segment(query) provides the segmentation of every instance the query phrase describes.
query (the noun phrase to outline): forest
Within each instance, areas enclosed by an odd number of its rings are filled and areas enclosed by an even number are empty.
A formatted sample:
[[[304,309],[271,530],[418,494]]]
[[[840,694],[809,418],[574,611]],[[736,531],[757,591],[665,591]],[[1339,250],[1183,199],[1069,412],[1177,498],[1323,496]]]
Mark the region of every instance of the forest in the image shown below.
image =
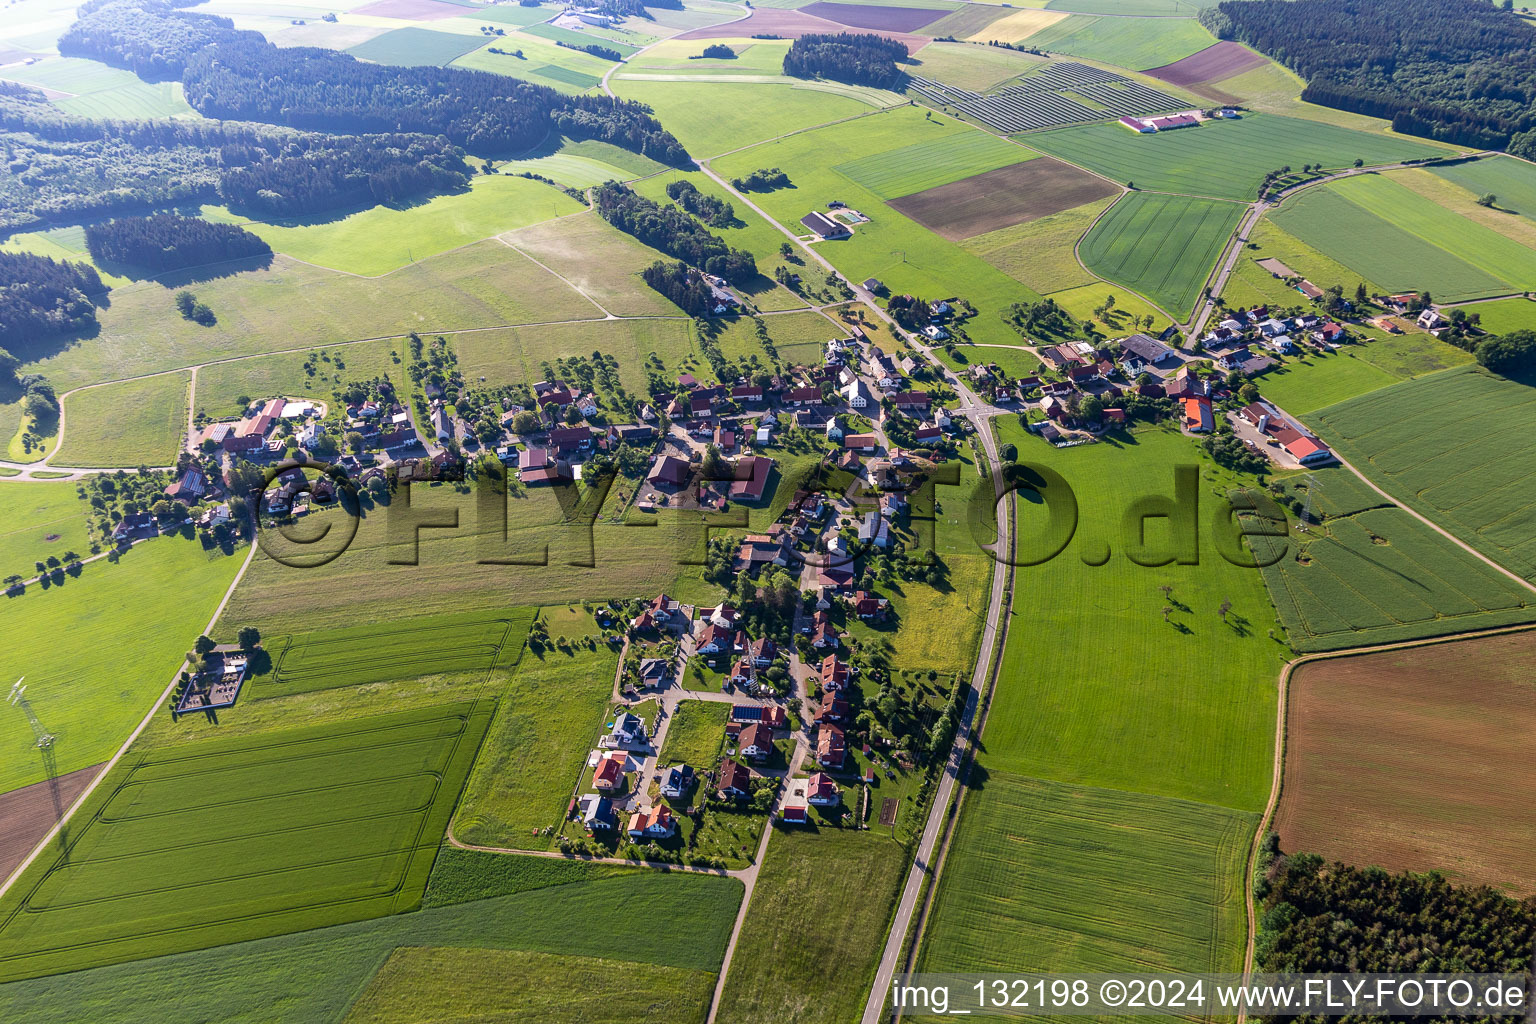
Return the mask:
[[[262,41],[260,33],[236,30],[229,18],[177,10],[164,0],[92,0],[78,8],[78,18],[57,41],[60,55],[94,59],[130,70],[150,81],[179,80],[189,56],[210,45],[245,38]]]
[[[700,192],[690,181],[678,180],[668,184],[665,193],[686,211],[713,227],[730,227],[736,220],[732,204],[715,196]]]
[[[804,78],[822,78],[848,83],[898,91],[905,87],[905,73],[897,66],[897,62],[907,60],[908,53],[904,43],[871,34],[838,33],[834,34],[807,34],[793,42],[783,61],[784,74]]]
[[[1536,374],[1536,332],[1529,330],[1517,330],[1501,336],[1494,336],[1483,339],[1476,345],[1475,356],[1480,365],[1497,373],[1510,377],[1523,377]]]
[[[1536,147],[1536,83],[1536,28],[1510,11],[1483,0],[1228,0],[1201,13],[1201,21],[1219,36],[1239,40],[1285,64],[1307,81],[1303,100],[1392,120],[1395,130],[1471,147],[1528,150]]]
[[[643,242],[689,265],[738,285],[748,282],[758,274],[754,257],[750,253],[732,248],[683,210],[669,206],[664,207],[617,182],[608,182],[593,190],[598,211],[605,220]]]
[[[686,313],[696,318],[705,318],[710,315],[714,304],[712,291],[696,271],[681,262],[656,261],[642,272],[642,278],[651,287],[674,303]]]
[[[159,273],[271,254],[268,243],[238,225],[219,223],[167,213],[144,217],[121,218],[87,226],[85,230],[87,248],[97,264],[118,264]]]
[[[1377,867],[1360,868],[1329,862],[1314,854],[1283,854],[1271,833],[1265,853],[1269,859],[1258,894],[1264,909],[1257,947],[1259,969],[1275,973],[1307,973],[1336,971],[1434,973],[1439,972],[1522,973],[1530,970],[1536,935],[1536,899],[1516,901],[1486,886],[1455,887],[1440,874],[1390,873]]]
[[[96,322],[96,309],[90,297],[105,290],[97,271],[90,266],[26,253],[0,252],[0,348],[19,353],[26,344],[42,338],[92,328]]]
[[[462,187],[470,177],[461,150],[441,138],[417,135],[335,136],[232,122],[181,120],[99,120],[68,115],[47,102],[43,92],[0,81],[0,145],[12,173],[0,181],[0,231],[147,211],[163,206],[222,201],[243,212],[261,216],[295,216],[403,200]]]

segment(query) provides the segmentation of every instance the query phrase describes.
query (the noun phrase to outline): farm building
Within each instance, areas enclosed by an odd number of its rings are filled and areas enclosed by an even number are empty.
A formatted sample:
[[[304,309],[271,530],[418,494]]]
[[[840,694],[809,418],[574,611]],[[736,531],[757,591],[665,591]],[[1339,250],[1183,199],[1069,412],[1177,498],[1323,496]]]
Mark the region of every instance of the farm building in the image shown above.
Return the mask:
[[[827,239],[847,237],[851,234],[849,229],[828,216],[817,211],[813,211],[801,219],[801,224],[820,239]]]

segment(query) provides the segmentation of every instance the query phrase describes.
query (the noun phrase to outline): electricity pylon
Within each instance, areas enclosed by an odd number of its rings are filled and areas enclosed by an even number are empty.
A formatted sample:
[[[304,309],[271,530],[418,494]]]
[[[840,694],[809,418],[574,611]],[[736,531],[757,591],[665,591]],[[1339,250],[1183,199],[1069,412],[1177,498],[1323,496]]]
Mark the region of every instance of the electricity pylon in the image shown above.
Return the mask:
[[[58,786],[54,748],[55,737],[43,726],[25,696],[24,676],[13,685],[7,702],[22,709],[34,733],[36,747],[40,750],[56,809],[56,820],[64,814]]]

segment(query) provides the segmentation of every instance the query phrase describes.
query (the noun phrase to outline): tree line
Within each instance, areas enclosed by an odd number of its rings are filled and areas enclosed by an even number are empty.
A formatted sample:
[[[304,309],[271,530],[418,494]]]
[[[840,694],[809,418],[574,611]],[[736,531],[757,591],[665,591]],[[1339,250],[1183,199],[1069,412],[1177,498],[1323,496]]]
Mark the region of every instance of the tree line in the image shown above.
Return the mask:
[[[1536,150],[1536,27],[1483,0],[1228,0],[1201,13],[1201,21],[1220,37],[1241,40],[1286,65],[1306,80],[1304,100],[1391,120],[1395,130],[1470,147]]]
[[[159,273],[271,254],[271,249],[267,242],[238,225],[213,222],[166,212],[144,217],[120,218],[87,226],[85,233],[88,250],[96,264],[125,264]]]
[[[690,316],[701,319],[711,316],[714,304],[712,290],[697,271],[682,262],[656,261],[642,271],[642,278],[648,285],[671,301]]]
[[[731,203],[716,196],[701,192],[690,181],[678,180],[668,184],[665,193],[686,211],[713,227],[728,227],[735,223],[734,209]]]
[[[1536,332],[1522,328],[1501,336],[1493,336],[1482,339],[1476,346],[1474,353],[1480,365],[1499,374],[1510,377],[1524,377],[1536,375]]]
[[[96,325],[96,308],[91,297],[106,290],[98,273],[92,266],[27,253],[0,252],[0,351],[0,366],[13,376],[17,362],[8,353],[40,338],[87,329]]]
[[[907,60],[908,53],[904,43],[873,34],[838,33],[834,34],[807,34],[793,42],[783,61],[783,71],[788,76],[806,78],[823,78],[842,82],[898,91],[905,87],[905,73],[897,66],[897,62]]]
[[[676,207],[661,205],[616,182],[607,182],[593,190],[597,209],[604,219],[626,233],[672,257],[737,285],[751,281],[758,273],[753,254],[729,247],[724,240],[710,232],[687,212]]]

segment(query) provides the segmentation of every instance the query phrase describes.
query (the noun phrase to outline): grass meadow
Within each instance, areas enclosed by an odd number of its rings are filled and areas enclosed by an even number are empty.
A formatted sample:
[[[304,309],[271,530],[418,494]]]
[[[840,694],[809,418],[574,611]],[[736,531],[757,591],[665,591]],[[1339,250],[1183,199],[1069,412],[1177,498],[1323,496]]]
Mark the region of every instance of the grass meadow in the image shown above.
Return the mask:
[[[1516,298],[1475,303],[1466,307],[1467,313],[1478,313],[1483,330],[1493,334],[1502,334],[1521,329],[1536,329],[1536,303],[1528,299]]]
[[[1185,316],[1193,308],[1215,263],[1244,211],[1236,204],[1182,196],[1135,192],[1123,196],[1083,239],[1080,250],[1083,264],[1100,276],[1137,291],[1177,318]]]
[[[61,57],[41,61],[34,65],[12,65],[0,70],[0,77],[60,94],[51,101],[66,113],[82,117],[134,119],[197,116],[186,102],[179,82],[145,82],[130,71],[111,67],[96,61],[70,57]]]
[[[860,186],[828,166],[824,155],[831,149],[868,156],[902,149],[933,140],[955,139],[975,130],[953,119],[935,114],[928,120],[915,108],[901,108],[747,149],[714,161],[715,171],[729,178],[763,167],[781,167],[797,187],[753,196],[755,202],[782,224],[794,225],[809,211],[836,197],[872,219],[856,225],[850,238],[816,244],[818,251],[852,281],[877,277],[895,294],[908,293],[928,298],[963,296],[978,309],[979,315],[965,324],[965,330],[975,341],[1010,343],[1018,338],[999,316],[1010,304],[1035,298],[1019,282],[957,245],[943,239],[886,205],[876,194]]]
[[[432,65],[443,66],[481,46],[481,37],[455,33],[435,31],[427,28],[406,27],[390,31],[350,48],[346,52],[357,58],[380,64],[410,66]]]
[[[238,1024],[255,1024],[280,1019],[341,1022],[396,949],[489,949],[574,957],[604,958],[716,974],[743,890],[736,880],[700,874],[676,875],[648,872],[540,887],[503,896],[199,951],[0,986],[0,1014],[38,1024],[75,1024],[84,1012],[96,1024],[153,1024],[167,1020],[217,1020]],[[496,988],[516,984],[507,975],[458,976],[464,996],[494,1000]],[[547,988],[558,988],[564,976],[545,967],[555,962],[541,959],[527,962]],[[424,989],[416,1009],[423,1021],[440,1021],[430,1000],[436,990]],[[646,941],[616,942],[614,936],[628,933],[636,920],[646,921]],[[411,1012],[415,996],[404,992],[397,1012]],[[609,990],[615,1005],[628,1005],[623,990]],[[198,976],[198,984],[185,983],[190,973]]]
[[[77,494],[78,485],[71,481],[29,481],[22,484],[0,487],[0,578],[16,573],[29,578],[36,573],[34,563],[52,557],[60,558],[71,550],[83,557],[90,554],[89,507]]]
[[[547,825],[558,829],[589,752],[596,744],[617,667],[617,656],[607,649],[570,655],[548,650],[540,657],[528,654],[504,692],[454,821],[454,836],[465,843],[541,851],[551,849],[554,838],[535,834]]]
[[[1536,220],[1536,166],[1514,157],[1501,155],[1472,161],[1430,168],[1433,173],[1464,188],[1474,195],[1495,194],[1497,198],[1496,206],[1502,210],[1510,211],[1524,218]]]
[[[730,706],[719,702],[691,700],[681,702],[668,727],[665,747],[661,752],[660,764],[686,763],[701,771],[712,770],[720,758]]]
[[[96,792],[62,850],[39,861],[0,905],[0,978],[14,980],[401,912],[418,905],[440,837],[491,714],[488,704],[465,704],[233,740],[212,740],[161,753],[148,748],[122,762]]]
[[[611,62],[579,50],[559,47],[552,41],[515,30],[504,36],[486,40],[477,36],[476,44],[484,44],[453,61],[453,66],[502,74],[552,88],[568,94],[579,94],[590,90],[600,82],[604,73],[614,66]],[[492,46],[505,52],[498,54],[490,53]],[[520,58],[511,54],[519,49],[524,55]]]
[[[936,41],[924,47],[920,54],[921,65],[915,70],[924,77],[963,89],[980,92],[993,88],[1038,65],[1040,58],[1008,49]],[[1007,10],[980,4],[967,4],[963,9],[927,27],[929,31],[945,34],[949,31],[943,27],[951,18],[986,19],[994,26],[999,23],[990,20],[1009,15]],[[974,29],[983,39],[1002,38],[982,27]],[[962,26],[951,34],[959,38],[967,38]]]
[[[64,437],[54,459],[59,465],[74,467],[107,467],[166,466],[174,463],[186,431],[189,373],[179,372],[113,383],[75,392],[63,400]]]
[[[218,317],[217,325],[204,327],[181,318],[172,300],[184,282],[144,281],[113,290],[111,307],[100,311],[101,332],[96,338],[64,344],[47,343],[13,352],[26,362],[26,371],[44,373],[61,393],[82,385],[238,357],[331,344],[344,339],[402,337],[413,328],[423,334],[533,322],[601,318],[602,312],[564,281],[498,241],[487,241],[435,257],[379,278],[360,278],[279,258],[268,269],[248,270],[190,286]]]
[[[766,1020],[814,1024],[833,1024],[856,1019],[865,1004],[908,858],[901,844],[870,834],[822,827],[811,831],[783,830],[771,840],[731,966],[716,1019],[723,1024],[744,1024]]]
[[[387,339],[332,348],[254,356],[210,364],[199,368],[195,393],[195,411],[215,420],[243,415],[246,405],[239,400],[242,396],[253,400],[276,395],[320,400],[334,406],[334,391],[343,384],[387,376],[402,389],[407,388],[407,373],[403,362],[398,361],[408,349],[405,339]],[[307,363],[315,368],[312,374],[305,369]]]
[[[1198,14],[1200,9],[1211,4],[1198,0],[1049,0],[1044,6],[1048,9],[1096,14],[1147,17],[1170,17],[1191,18]]]
[[[1443,154],[1440,149],[1402,138],[1369,134],[1327,124],[1269,114],[1250,114],[1236,120],[1207,122],[1195,128],[1139,136],[1117,123],[1103,123],[1029,134],[1021,139],[1033,148],[1086,167],[1121,182],[1133,181],[1143,189],[1252,201],[1265,174],[1282,166],[1320,163],[1326,168],[1346,167],[1358,158],[1370,165]]]
[[[1397,384],[1313,413],[1307,418],[1337,451],[1386,490],[1494,560],[1527,579],[1536,579],[1536,492],[1532,486],[1531,436],[1536,424],[1536,403],[1528,386],[1470,365]],[[1424,431],[1413,428],[1417,410],[1438,409],[1436,430]]]
[[[954,136],[930,139],[893,150],[866,155],[832,166],[834,170],[884,200],[897,198],[1034,158],[1035,154],[985,132],[962,132]]]
[[[1472,362],[1472,355],[1424,333],[1415,332],[1370,339],[1328,355],[1310,351],[1286,360],[1283,367],[1271,371],[1263,377],[1260,386],[1265,396],[1293,415],[1303,415],[1403,380]]]
[[[640,273],[653,262],[664,258],[663,254],[621,232],[593,213],[551,221],[504,234],[501,239],[546,267],[614,316],[682,316],[681,310],[644,283]],[[560,317],[544,317],[548,320],[565,319]]]
[[[1139,19],[1123,17],[1097,17],[1086,14],[1074,14],[1062,21],[1047,26],[1028,36],[1026,44],[1033,48],[1098,61],[1133,70],[1144,70],[1172,63],[1214,44],[1216,39],[1194,19]]]
[[[782,84],[630,80],[616,74],[610,85],[620,97],[646,103],[695,158],[708,158],[784,134],[873,111],[870,104],[846,96]],[[723,109],[732,112],[729,118],[720,116]]]
[[[1033,290],[1045,294],[1095,284],[1095,279],[1077,262],[1075,246],[1098,216],[1111,205],[1113,199],[1104,199],[1039,219],[971,237],[960,243],[962,247]]]
[[[220,209],[208,208],[204,213],[216,219],[234,221],[263,238],[276,251],[309,263],[364,276],[380,276],[435,255],[514,229],[580,211],[583,204],[543,182],[507,175],[476,176],[467,191],[439,196],[418,205],[402,208],[376,206],[330,222],[283,225],[244,220]]]
[[[484,375],[490,381],[514,384],[545,379],[541,366],[560,357],[589,356],[596,349],[618,359],[621,384],[637,393],[644,393],[646,382],[643,363],[653,352],[669,366],[676,366],[697,351],[690,322],[680,317],[676,319],[614,320],[490,330],[457,335],[452,345],[467,380]]]

